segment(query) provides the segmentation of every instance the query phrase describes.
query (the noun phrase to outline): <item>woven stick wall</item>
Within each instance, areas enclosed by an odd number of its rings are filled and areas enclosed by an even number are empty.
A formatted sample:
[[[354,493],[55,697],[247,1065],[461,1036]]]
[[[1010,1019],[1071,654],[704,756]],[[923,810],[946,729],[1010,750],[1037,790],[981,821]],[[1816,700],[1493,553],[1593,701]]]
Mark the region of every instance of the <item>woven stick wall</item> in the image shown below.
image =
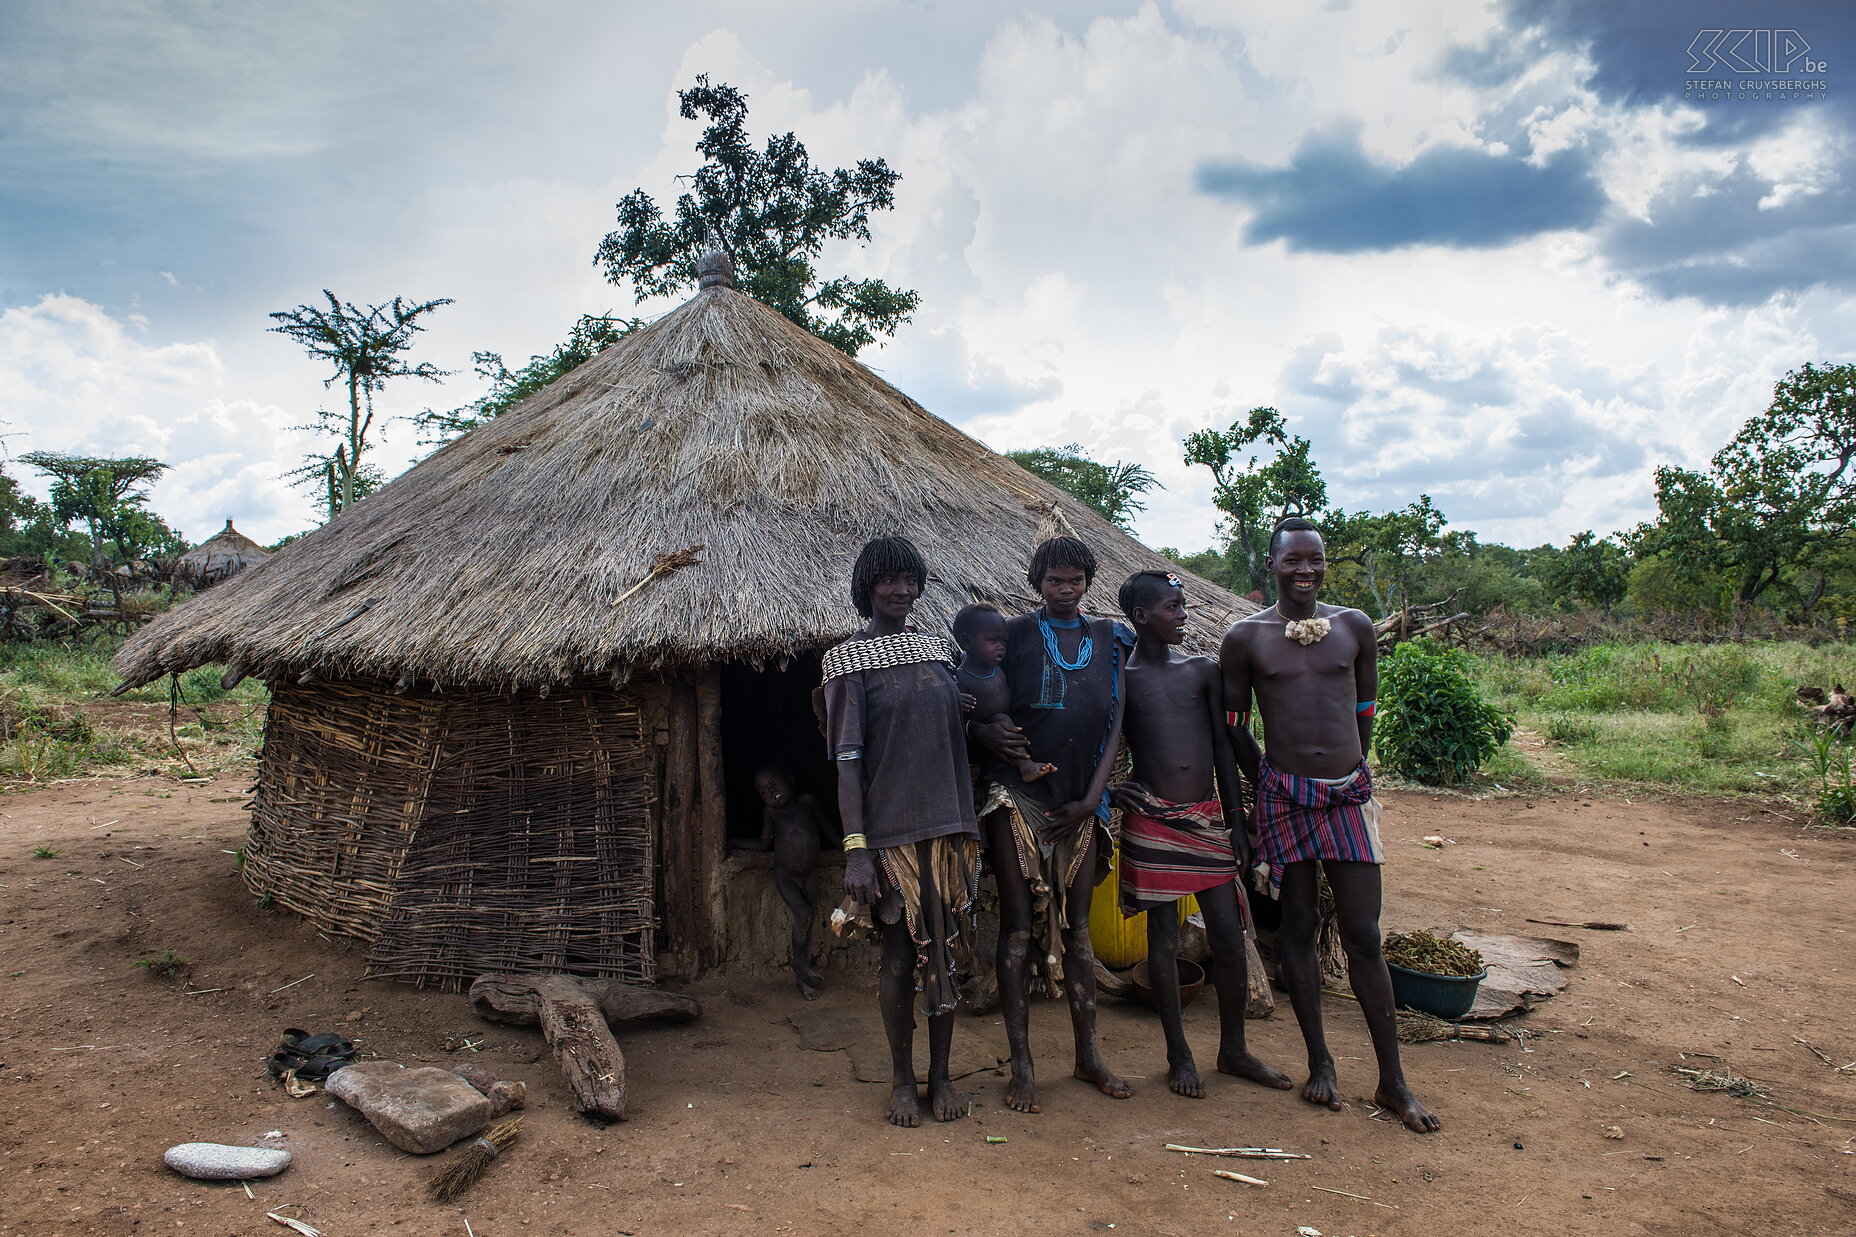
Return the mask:
[[[486,970],[567,972],[648,982],[654,978],[653,856],[649,815],[652,769],[635,703],[596,679],[548,693],[462,690],[396,697],[385,683],[356,681],[278,688],[273,698],[245,867],[249,885],[329,930],[369,941],[368,975],[456,990]]]

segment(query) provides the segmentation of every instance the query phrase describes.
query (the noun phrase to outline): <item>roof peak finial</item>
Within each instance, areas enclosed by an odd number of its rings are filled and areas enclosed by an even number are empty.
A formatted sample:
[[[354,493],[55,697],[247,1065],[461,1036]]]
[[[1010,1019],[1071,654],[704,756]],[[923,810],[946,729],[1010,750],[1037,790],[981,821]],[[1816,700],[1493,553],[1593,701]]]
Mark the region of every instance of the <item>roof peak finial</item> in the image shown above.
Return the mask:
[[[699,290],[706,290],[716,286],[734,288],[734,268],[731,258],[722,250],[710,250],[702,255],[696,262]]]

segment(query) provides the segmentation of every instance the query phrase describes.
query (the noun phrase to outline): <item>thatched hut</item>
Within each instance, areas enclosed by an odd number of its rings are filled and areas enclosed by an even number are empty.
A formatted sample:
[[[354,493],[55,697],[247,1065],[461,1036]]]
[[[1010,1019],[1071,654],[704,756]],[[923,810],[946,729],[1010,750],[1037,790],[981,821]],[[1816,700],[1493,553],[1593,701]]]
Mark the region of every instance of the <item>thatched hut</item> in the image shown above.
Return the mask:
[[[783,762],[830,802],[830,770],[810,707],[820,652],[861,625],[848,597],[848,568],[868,536],[901,530],[918,542],[934,573],[917,612],[933,625],[976,598],[1019,612],[1034,604],[1021,569],[1043,526],[1066,524],[1094,546],[1103,566],[1095,609],[1113,611],[1113,581],[1166,562],[1084,506],[933,416],[864,367],[743,294],[720,271],[689,301],[484,427],[448,445],[305,538],[150,625],[117,658],[128,687],[210,662],[265,679],[273,693],[243,869],[250,888],[336,932],[368,942],[370,974],[453,986],[487,970],[551,970],[649,980],[660,964],[690,975],[731,956],[725,838],[758,834],[757,763]],[[1205,642],[1253,606],[1206,582],[1187,578]]]
[[[174,569],[174,578],[198,590],[203,590],[269,558],[270,552],[235,529],[233,521],[228,518],[224,529],[180,557]]]

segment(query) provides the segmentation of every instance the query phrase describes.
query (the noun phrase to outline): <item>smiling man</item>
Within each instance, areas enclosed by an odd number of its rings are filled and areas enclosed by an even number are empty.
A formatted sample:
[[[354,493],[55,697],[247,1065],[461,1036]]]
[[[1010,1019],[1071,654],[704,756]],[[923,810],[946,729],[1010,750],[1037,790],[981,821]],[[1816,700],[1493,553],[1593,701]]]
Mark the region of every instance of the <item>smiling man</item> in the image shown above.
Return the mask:
[[[1243,771],[1257,788],[1257,858],[1283,902],[1283,974],[1306,1045],[1310,1076],[1301,1093],[1306,1100],[1338,1110],[1341,1104],[1333,1057],[1324,1042],[1317,943],[1320,918],[1317,864],[1324,869],[1333,894],[1351,984],[1367,1022],[1380,1074],[1375,1099],[1416,1132],[1435,1132],[1441,1122],[1413,1096],[1402,1072],[1390,979],[1382,953],[1379,921],[1383,854],[1378,831],[1379,810],[1365,756],[1370,747],[1377,685],[1376,636],[1365,613],[1317,601],[1326,566],[1324,543],[1314,523],[1296,516],[1277,523],[1265,562],[1277,585],[1278,604],[1232,625],[1219,652],[1225,700]],[[1263,722],[1265,747],[1260,752],[1247,730],[1253,692]]]

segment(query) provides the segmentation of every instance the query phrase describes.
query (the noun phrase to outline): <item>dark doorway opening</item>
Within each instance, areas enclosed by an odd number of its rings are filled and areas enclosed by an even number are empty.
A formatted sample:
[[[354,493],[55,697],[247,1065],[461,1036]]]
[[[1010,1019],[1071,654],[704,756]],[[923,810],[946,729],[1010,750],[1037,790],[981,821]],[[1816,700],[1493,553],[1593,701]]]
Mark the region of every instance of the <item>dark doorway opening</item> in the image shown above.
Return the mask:
[[[828,820],[838,823],[835,774],[813,706],[812,691],[820,685],[820,656],[817,652],[794,655],[784,670],[772,662],[758,670],[744,663],[730,663],[720,666],[721,721],[728,838],[759,838],[763,809],[753,783],[756,770],[766,764],[783,768],[793,776],[800,791],[815,794]]]

